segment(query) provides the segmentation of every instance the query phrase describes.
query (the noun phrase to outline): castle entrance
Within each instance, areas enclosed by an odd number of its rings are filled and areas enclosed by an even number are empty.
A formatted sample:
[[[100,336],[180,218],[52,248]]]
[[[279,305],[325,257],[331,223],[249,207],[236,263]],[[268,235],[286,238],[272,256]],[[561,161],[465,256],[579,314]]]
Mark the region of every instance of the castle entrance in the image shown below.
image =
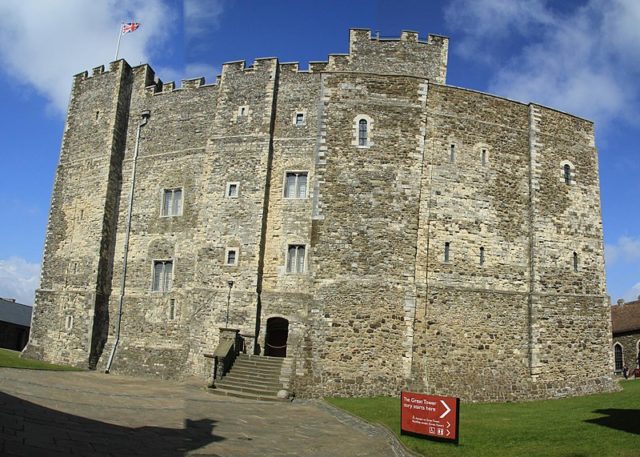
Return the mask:
[[[286,357],[286,351],[288,335],[288,327],[289,323],[287,319],[276,317],[272,317],[267,320],[264,355],[278,357]]]

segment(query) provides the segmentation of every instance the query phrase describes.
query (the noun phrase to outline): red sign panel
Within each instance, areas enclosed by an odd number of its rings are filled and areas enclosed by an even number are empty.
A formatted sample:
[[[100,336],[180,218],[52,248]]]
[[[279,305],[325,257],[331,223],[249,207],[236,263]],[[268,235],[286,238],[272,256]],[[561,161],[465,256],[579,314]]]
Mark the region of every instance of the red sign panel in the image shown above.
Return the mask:
[[[401,432],[431,437],[438,439],[458,442],[459,430],[459,398],[420,394],[409,392],[401,392]]]

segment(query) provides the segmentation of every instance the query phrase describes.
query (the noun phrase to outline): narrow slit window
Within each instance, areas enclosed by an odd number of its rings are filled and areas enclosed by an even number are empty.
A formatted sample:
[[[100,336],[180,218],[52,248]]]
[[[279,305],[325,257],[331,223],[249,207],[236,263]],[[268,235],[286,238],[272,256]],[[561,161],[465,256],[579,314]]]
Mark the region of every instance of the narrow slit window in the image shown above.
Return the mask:
[[[169,318],[170,320],[174,320],[175,318],[175,299],[170,299],[169,304]]]
[[[578,270],[578,254],[575,252],[573,252],[573,266],[574,272],[577,272]]]
[[[487,151],[486,149],[482,149],[481,152],[481,165],[484,166],[486,165],[487,161]]]
[[[450,147],[450,155],[449,160],[450,158],[450,163],[454,163],[456,158],[456,148],[455,144],[451,144]]]
[[[571,183],[571,168],[569,164],[565,164],[563,168],[563,172],[564,180],[565,184],[570,185]]]
[[[479,256],[479,263],[481,266],[484,265],[485,261],[485,249],[484,247],[480,247]]]
[[[289,245],[287,255],[287,262],[286,267],[287,273],[304,273],[305,269],[305,245]]]
[[[173,260],[159,260],[154,262],[153,271],[152,290],[159,292],[166,292],[170,291],[172,287],[173,271]]]
[[[446,242],[444,248],[444,260],[445,262],[449,262],[450,258],[450,243],[448,242]]]
[[[358,123],[358,145],[361,146],[367,146],[368,142],[368,123],[366,119],[360,119]]]

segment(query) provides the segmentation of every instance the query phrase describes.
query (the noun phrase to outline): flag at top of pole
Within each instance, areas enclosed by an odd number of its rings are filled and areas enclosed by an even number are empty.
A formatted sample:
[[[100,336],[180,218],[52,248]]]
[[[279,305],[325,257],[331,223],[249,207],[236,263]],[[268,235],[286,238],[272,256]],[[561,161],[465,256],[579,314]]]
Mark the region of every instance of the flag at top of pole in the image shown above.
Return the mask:
[[[116,50],[114,61],[118,60],[120,42],[122,35],[136,31],[142,24],[138,22],[132,22],[122,23],[118,35]]]
[[[135,22],[131,22],[127,23],[123,23],[122,26],[122,34],[124,34],[132,32],[138,29],[141,25],[141,23]]]

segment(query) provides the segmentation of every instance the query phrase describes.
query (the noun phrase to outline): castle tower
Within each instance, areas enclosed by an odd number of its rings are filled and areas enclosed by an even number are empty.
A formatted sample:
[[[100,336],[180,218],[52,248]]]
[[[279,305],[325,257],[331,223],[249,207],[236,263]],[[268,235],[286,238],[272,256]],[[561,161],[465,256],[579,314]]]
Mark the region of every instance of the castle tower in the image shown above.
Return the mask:
[[[476,400],[511,400],[554,397],[613,389],[609,353],[611,338],[604,288],[603,251],[597,160],[592,123],[555,110],[446,85],[448,38],[432,35],[421,41],[417,32],[404,31],[398,39],[373,38],[369,30],[355,29],[349,33],[349,54],[331,54],[326,62],[311,62],[307,70],[269,58],[223,64],[222,74],[210,85],[203,78],[163,83],[146,64],[131,69],[124,61],[76,77],[53,195],[41,286],[37,294],[33,336],[26,353],[48,360],[158,377],[207,376],[212,367],[204,355],[215,349],[225,328],[238,332],[248,353],[291,358],[294,390],[301,396],[394,394],[407,387]]]

